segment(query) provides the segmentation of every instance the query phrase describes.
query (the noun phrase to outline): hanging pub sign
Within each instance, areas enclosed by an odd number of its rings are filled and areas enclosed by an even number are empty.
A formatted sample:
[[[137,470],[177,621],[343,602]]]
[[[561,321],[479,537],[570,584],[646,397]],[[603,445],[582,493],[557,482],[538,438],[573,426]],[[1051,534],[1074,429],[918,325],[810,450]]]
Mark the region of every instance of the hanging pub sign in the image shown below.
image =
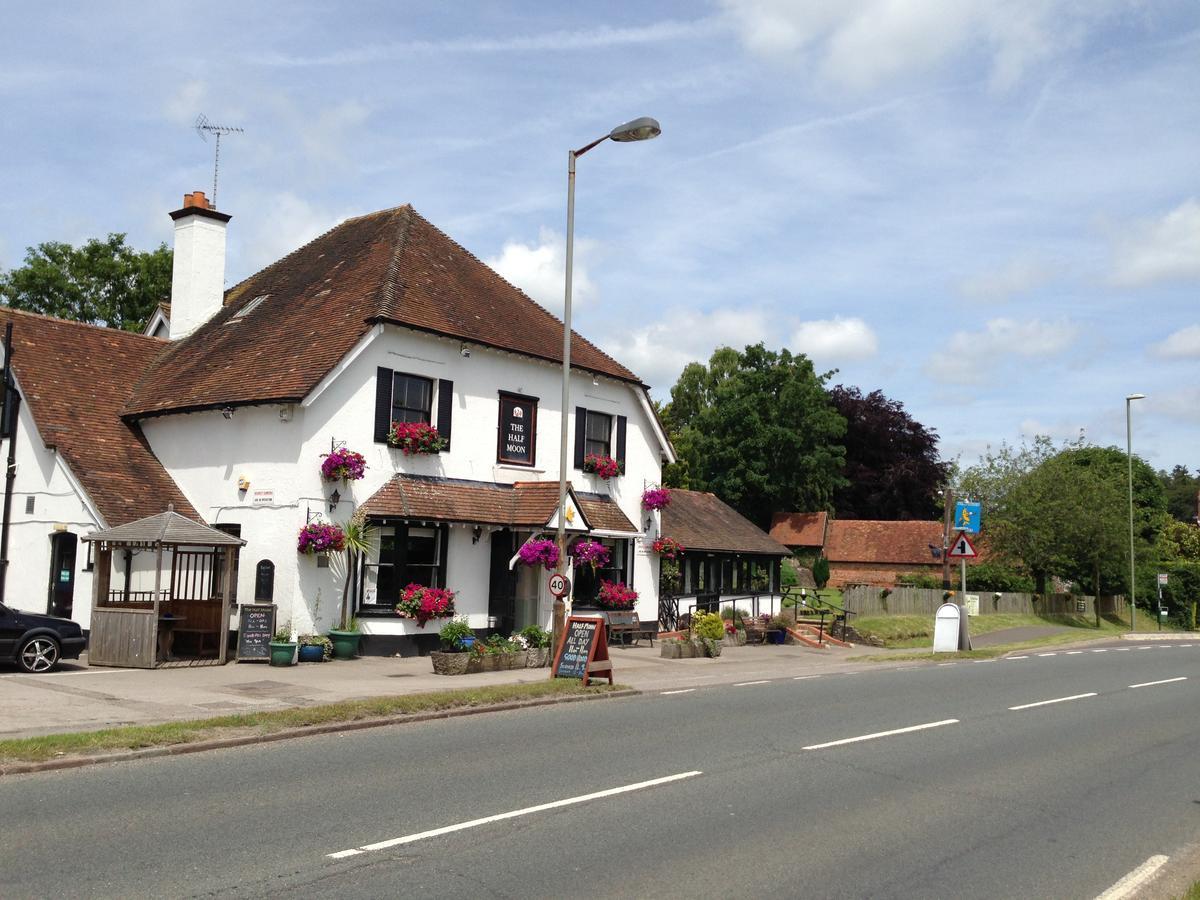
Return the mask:
[[[500,415],[498,449],[497,457],[499,462],[516,465],[531,466],[535,465],[535,457],[537,398],[500,393]]]

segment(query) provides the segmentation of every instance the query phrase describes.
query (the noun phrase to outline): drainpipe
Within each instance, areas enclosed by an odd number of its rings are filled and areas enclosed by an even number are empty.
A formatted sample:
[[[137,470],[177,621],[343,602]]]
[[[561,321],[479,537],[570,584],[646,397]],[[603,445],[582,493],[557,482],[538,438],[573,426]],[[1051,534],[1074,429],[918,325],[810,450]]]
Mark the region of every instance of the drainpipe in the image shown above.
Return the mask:
[[[20,397],[13,382],[11,369],[12,349],[12,322],[6,324],[4,343],[3,389],[5,393],[3,411],[3,418],[0,422],[0,438],[8,438],[8,447],[2,520],[0,524],[0,604],[5,600],[6,579],[9,562],[8,551],[12,498],[16,473],[15,452],[16,435]]]

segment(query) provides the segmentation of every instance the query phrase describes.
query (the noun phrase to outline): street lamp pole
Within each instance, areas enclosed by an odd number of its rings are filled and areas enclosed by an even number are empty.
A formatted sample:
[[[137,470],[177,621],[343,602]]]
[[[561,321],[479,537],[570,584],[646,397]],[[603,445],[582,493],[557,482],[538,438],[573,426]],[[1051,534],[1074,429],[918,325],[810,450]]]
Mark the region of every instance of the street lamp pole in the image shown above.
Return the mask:
[[[1135,563],[1134,535],[1133,498],[1132,447],[1131,410],[1131,401],[1145,399],[1145,394],[1135,393],[1126,396],[1127,440],[1128,488],[1130,579],[1130,629],[1131,633],[1135,631],[1136,589],[1135,582],[1136,578]]]
[[[618,126],[609,133],[576,150],[568,151],[568,168],[567,224],[565,254],[565,287],[563,316],[562,393],[560,440],[557,544],[559,555],[556,571],[565,575],[566,561],[565,513],[567,489],[568,443],[568,421],[570,406],[570,376],[572,288],[576,159],[605,140],[620,142],[642,141],[656,137],[662,132],[659,124],[654,118],[642,117]],[[557,596],[554,601],[552,626],[553,646],[557,646],[565,624],[565,600]]]

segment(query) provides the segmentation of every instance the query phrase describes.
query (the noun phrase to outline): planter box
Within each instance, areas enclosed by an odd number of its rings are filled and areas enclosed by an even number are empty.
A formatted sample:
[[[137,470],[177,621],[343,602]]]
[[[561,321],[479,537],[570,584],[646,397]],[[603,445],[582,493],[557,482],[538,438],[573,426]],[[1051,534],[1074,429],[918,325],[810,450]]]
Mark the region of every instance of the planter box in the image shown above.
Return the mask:
[[[536,648],[526,651],[526,666],[532,668],[547,667],[550,663],[550,648]]]
[[[472,654],[464,652],[452,652],[432,651],[430,656],[435,674],[446,675],[458,675],[467,674]]]
[[[682,656],[679,643],[672,643],[660,642],[660,657],[670,659],[678,659]]]
[[[679,658],[693,658],[697,655],[695,646],[689,641],[683,641],[678,645],[679,649]]]
[[[515,652],[503,653],[500,655],[502,660],[501,668],[506,670],[526,668],[527,660],[527,651],[517,651]]]
[[[480,665],[480,671],[487,672],[500,670],[501,666],[501,660],[500,655],[488,653],[479,657]]]

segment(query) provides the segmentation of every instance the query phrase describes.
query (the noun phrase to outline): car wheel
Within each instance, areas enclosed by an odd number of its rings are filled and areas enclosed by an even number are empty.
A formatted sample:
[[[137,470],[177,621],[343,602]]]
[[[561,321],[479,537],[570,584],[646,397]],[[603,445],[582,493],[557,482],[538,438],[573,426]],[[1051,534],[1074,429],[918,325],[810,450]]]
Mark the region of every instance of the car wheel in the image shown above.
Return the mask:
[[[22,645],[17,660],[22,670],[28,673],[38,674],[50,671],[57,664],[60,654],[58,643],[51,637],[40,635],[31,638]]]

